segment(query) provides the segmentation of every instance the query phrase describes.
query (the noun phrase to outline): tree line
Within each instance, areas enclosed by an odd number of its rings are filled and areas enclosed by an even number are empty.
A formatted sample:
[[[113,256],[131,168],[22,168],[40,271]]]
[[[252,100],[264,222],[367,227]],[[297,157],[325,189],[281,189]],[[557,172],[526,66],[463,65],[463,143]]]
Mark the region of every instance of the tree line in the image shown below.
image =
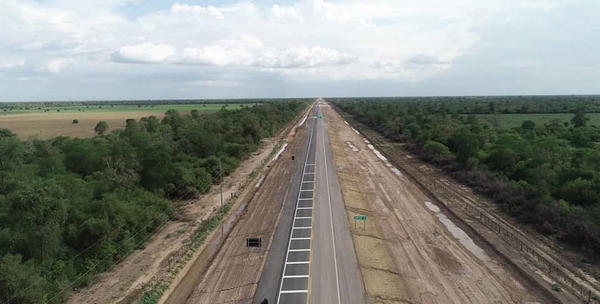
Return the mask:
[[[225,176],[229,174],[258,147],[261,139],[272,136],[308,105],[305,101],[270,102],[257,106],[207,113],[193,111],[185,116],[171,109],[162,119],[152,116],[136,120],[128,118],[125,128],[91,138],[79,138],[59,137],[47,140],[19,140],[11,130],[0,129],[0,303],[59,303],[65,300],[71,290],[89,284],[98,273],[108,269],[131,251],[142,246],[149,236],[164,223],[176,216],[172,201],[192,198],[208,191],[211,185],[219,183],[221,173]]]
[[[127,105],[147,106],[166,105],[197,104],[207,105],[214,104],[246,104],[250,105],[254,104],[278,102],[310,102],[310,99],[169,99],[165,100],[106,100],[84,101],[51,101],[43,102],[39,101],[23,102],[0,102],[0,109],[12,110],[17,109],[25,110],[32,109],[53,108],[75,106],[104,106]]]
[[[521,126],[509,129],[496,127],[489,122],[476,117],[479,101],[455,100],[446,105],[437,101],[391,100],[374,102],[363,100],[332,100],[335,106],[392,140],[406,143],[407,148],[422,159],[435,165],[480,193],[492,199],[507,213],[519,221],[584,253],[592,260],[600,258],[600,128],[588,124],[588,103],[575,101],[570,97],[548,100],[538,97],[528,105],[532,109],[547,109],[553,107],[555,103],[562,104],[574,112],[571,121],[554,120],[538,126],[534,121],[524,121]],[[507,98],[507,106],[512,107],[511,99]],[[462,109],[454,112],[446,110],[454,108]],[[519,98],[514,98],[515,104],[519,104]],[[594,102],[593,107],[597,108],[600,103]]]

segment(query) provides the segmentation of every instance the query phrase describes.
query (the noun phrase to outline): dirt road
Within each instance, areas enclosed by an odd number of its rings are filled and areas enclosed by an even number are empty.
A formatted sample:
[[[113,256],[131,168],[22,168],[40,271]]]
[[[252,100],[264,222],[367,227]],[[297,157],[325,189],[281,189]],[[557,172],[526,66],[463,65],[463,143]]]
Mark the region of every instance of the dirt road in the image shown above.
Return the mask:
[[[325,117],[330,128],[330,137],[337,165],[341,169],[339,173],[342,189],[350,220],[356,214],[367,215],[367,221],[356,225],[352,230],[355,245],[369,303],[523,303],[544,301],[527,290],[522,283],[493,256],[474,243],[465,232],[451,222],[424,192],[379,154],[331,108],[324,106]]]

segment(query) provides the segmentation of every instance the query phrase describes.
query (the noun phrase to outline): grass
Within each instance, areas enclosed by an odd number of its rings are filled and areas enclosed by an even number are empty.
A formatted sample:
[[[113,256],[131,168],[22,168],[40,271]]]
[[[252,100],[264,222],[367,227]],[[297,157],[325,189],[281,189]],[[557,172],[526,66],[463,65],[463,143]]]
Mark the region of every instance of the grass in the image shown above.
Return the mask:
[[[0,109],[0,127],[9,129],[18,134],[19,138],[26,139],[35,138],[46,139],[58,136],[83,137],[92,137],[96,134],[93,130],[99,120],[108,122],[109,130],[120,128],[124,128],[126,120],[130,118],[135,119],[154,115],[160,118],[170,109],[174,109],[184,113],[196,109],[202,112],[212,112],[220,110],[223,104],[182,104],[180,105],[162,105],[136,107],[136,105],[116,105],[112,107],[108,106],[89,106],[51,107],[49,112],[45,112],[44,109],[16,110],[4,112]],[[230,104],[226,107],[231,110],[239,109],[241,104]],[[73,120],[77,120],[78,124],[72,124]],[[243,105],[250,106],[250,104]]]
[[[562,290],[562,287],[560,285],[556,284],[552,284],[551,286],[552,290],[559,292],[563,291]]]
[[[96,113],[125,112],[152,112],[163,113],[171,109],[177,110],[181,112],[189,112],[195,109],[199,111],[218,111],[226,104],[173,104],[171,105],[142,105],[139,107],[136,105],[91,105],[87,106],[83,105],[58,107],[59,106],[33,108],[31,109],[0,109],[0,116],[7,115],[37,113],[67,113],[92,112]],[[230,109],[238,108],[241,106],[249,106],[252,104],[229,104],[226,106]]]
[[[509,128],[520,126],[524,121],[529,120],[533,121],[537,126],[542,125],[550,121],[557,119],[565,122],[569,122],[575,114],[569,113],[544,113],[542,114],[505,114],[491,115],[493,114],[477,115],[481,118],[489,121],[493,123],[496,122],[502,127]],[[600,113],[587,113],[586,116],[590,119],[588,124],[600,126]]]

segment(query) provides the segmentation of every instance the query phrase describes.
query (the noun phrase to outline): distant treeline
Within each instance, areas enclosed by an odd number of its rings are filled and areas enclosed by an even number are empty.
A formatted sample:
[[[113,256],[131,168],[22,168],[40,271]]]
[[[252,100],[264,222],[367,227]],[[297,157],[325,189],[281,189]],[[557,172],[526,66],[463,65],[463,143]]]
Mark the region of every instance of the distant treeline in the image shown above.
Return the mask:
[[[219,183],[222,176],[227,176],[258,147],[263,138],[274,136],[285,124],[307,107],[307,102],[290,101],[266,103],[256,106],[206,113],[196,111],[183,115],[171,109],[161,120],[153,116],[138,120],[128,119],[124,130],[115,130],[105,135],[84,139],[61,137],[45,140],[20,141],[10,130],[0,129],[0,303],[60,303],[67,297],[71,290],[89,284],[96,274],[110,268],[120,259],[136,248],[140,248],[153,232],[165,222],[175,216],[172,201],[190,198],[208,191],[211,185]]]
[[[297,99],[184,99],[162,100],[134,100],[86,101],[62,101],[40,102],[0,102],[0,109],[32,109],[48,107],[90,106],[97,105],[103,106],[118,105],[166,105],[189,104],[253,104],[279,102],[309,102],[313,99],[301,99],[295,98]]]
[[[600,95],[573,95],[569,96],[477,96],[455,97],[397,97],[375,98],[337,98],[334,100],[345,101],[352,101],[376,102],[390,103],[388,102],[418,103],[428,111],[434,113],[457,114],[486,114],[541,113],[574,113],[579,107],[583,106],[588,113],[600,113]]]
[[[551,97],[547,100],[541,97],[533,97],[526,101],[519,97],[505,100],[501,98],[489,98],[489,112],[512,108],[520,108],[522,104],[527,104],[529,110],[536,113],[546,109],[560,109],[574,112],[570,121],[553,120],[540,126],[529,120],[512,129],[498,128],[475,115],[485,102],[481,100],[424,100],[381,100],[376,102],[363,100],[332,100],[336,107],[349,114],[364,124],[371,127],[392,140],[407,143],[408,149],[424,160],[434,164],[480,193],[494,200],[504,211],[523,223],[531,225],[544,234],[555,238],[586,253],[595,260],[600,258],[600,128],[589,124],[585,113],[598,108],[597,97],[591,97],[584,103],[580,97]]]

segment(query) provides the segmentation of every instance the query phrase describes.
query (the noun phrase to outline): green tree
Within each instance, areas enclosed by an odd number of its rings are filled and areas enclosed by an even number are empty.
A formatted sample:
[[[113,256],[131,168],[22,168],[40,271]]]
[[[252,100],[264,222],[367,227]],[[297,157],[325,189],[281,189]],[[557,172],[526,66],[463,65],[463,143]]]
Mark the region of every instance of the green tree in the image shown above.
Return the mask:
[[[578,108],[575,113],[574,117],[571,119],[571,123],[573,124],[575,128],[584,127],[587,123],[589,120],[588,116],[587,118],[584,111],[582,108]]]
[[[103,121],[99,121],[95,127],[94,130],[98,135],[104,135],[106,131],[107,131],[109,127],[107,123]]]
[[[79,123],[78,119],[73,119],[72,124],[78,124]]]

